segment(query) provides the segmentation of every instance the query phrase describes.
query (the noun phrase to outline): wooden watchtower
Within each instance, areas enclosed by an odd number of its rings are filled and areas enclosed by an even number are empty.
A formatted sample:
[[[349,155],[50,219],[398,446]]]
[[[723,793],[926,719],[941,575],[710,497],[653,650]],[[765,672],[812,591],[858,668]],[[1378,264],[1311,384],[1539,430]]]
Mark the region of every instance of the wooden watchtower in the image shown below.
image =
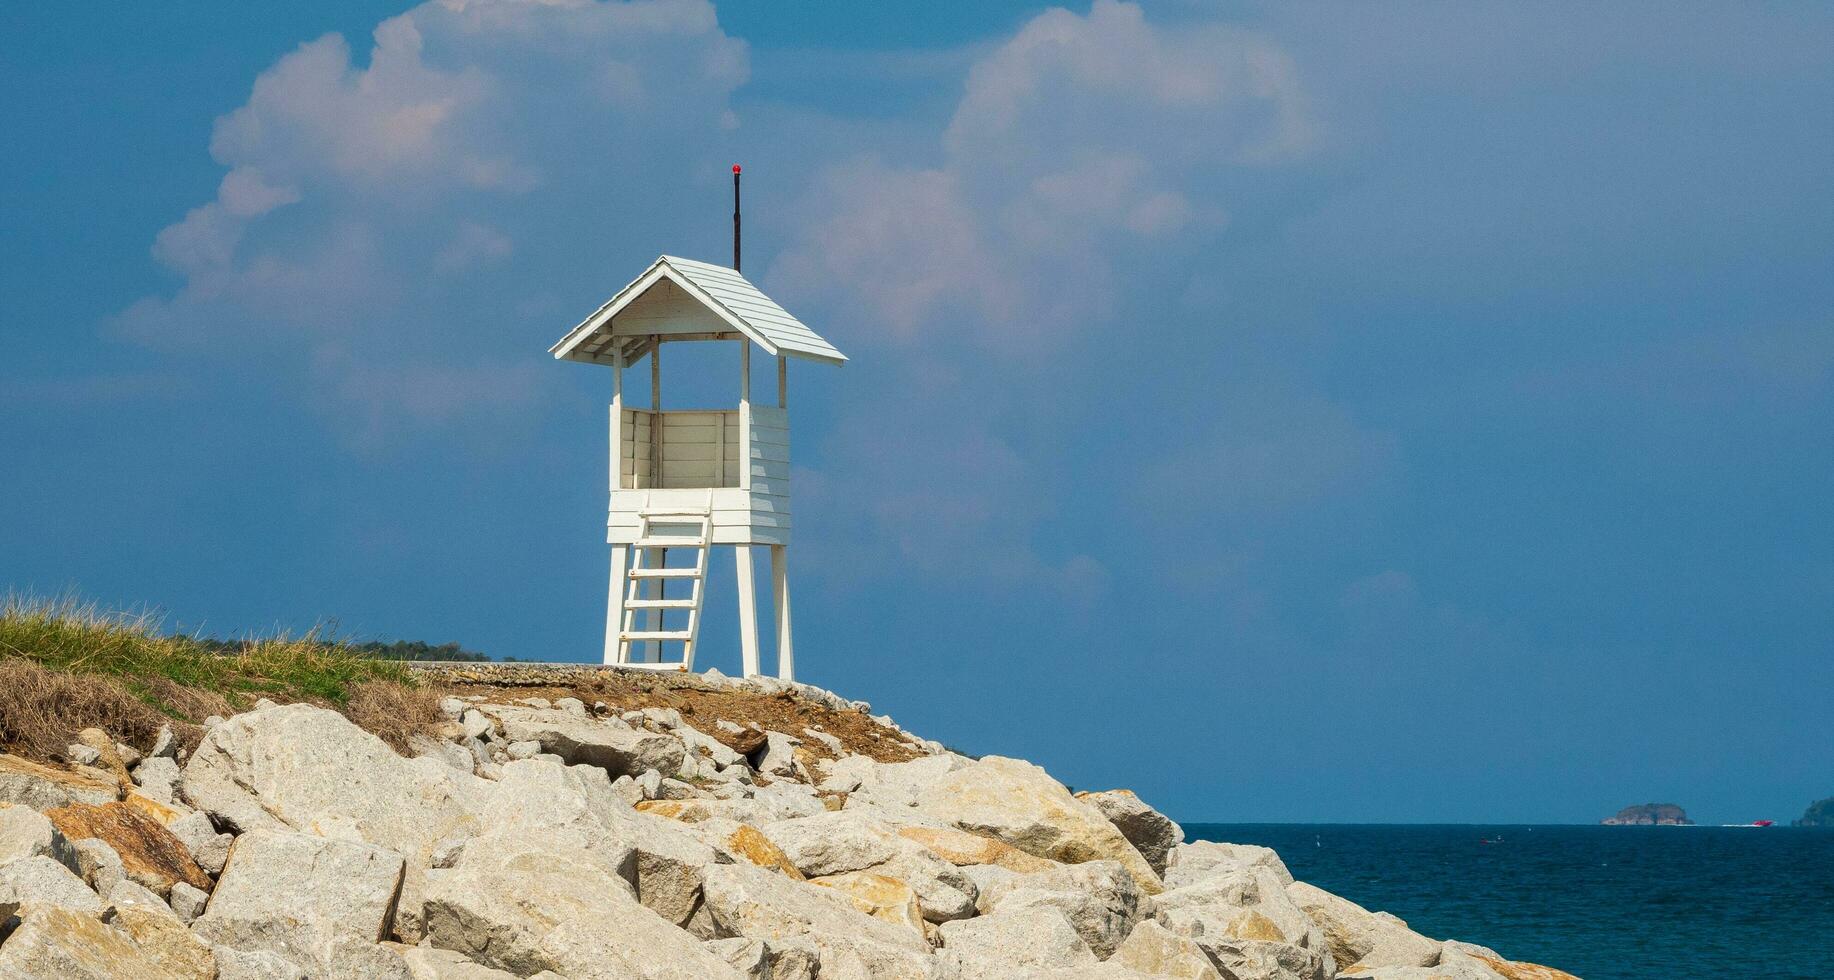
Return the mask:
[[[842,353],[758,289],[738,271],[738,167],[734,167],[735,251],[733,268],[664,255],[550,348],[555,358],[611,367],[609,536],[611,565],[603,654],[605,663],[670,670],[692,670],[711,547],[726,544],[735,548],[742,664],[745,675],[760,674],[753,546],[769,546],[780,677],[793,679],[793,650],[786,556],[791,524],[787,361],[791,356],[835,365],[847,361]],[[739,343],[742,354],[736,408],[677,410],[662,409],[660,353],[665,344],[687,342]],[[750,355],[754,345],[778,361],[775,407],[752,403]],[[650,404],[646,410],[625,404],[622,373],[649,357]],[[665,655],[678,643],[679,660]]]

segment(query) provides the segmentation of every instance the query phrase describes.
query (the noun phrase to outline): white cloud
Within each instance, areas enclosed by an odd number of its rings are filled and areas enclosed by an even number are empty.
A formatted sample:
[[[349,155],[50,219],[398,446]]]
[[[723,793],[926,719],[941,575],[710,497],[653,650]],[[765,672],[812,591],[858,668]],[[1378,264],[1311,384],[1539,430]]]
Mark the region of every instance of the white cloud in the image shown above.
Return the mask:
[[[176,292],[140,298],[114,318],[119,333],[145,345],[238,357],[275,351],[302,369],[305,388],[344,396],[317,400],[371,435],[389,422],[432,423],[529,403],[538,385],[491,385],[448,362],[454,356],[505,357],[504,323],[541,288],[516,270],[520,239],[596,210],[623,228],[642,201],[614,213],[604,199],[646,178],[680,173],[684,154],[708,151],[700,137],[733,124],[729,95],[748,75],[746,46],[723,33],[707,0],[433,0],[378,25],[365,59],[335,33],[301,45],[258,76],[246,103],[218,119],[209,147],[226,172],[215,196],[157,235],[153,256],[181,279]]]
[[[773,274],[805,293],[831,296],[850,313],[889,326],[902,340],[955,323],[973,323],[981,342],[1014,350],[1052,328],[1072,327],[1105,317],[1116,309],[1119,268],[1186,233],[1211,233],[1225,222],[1224,205],[1211,199],[1206,178],[1230,168],[1261,166],[1303,154],[1315,138],[1302,87],[1288,58],[1270,41],[1216,24],[1155,27],[1135,4],[1098,0],[1085,17],[1058,8],[1038,16],[972,67],[961,102],[936,147],[940,163],[926,167],[897,166],[871,157],[832,167],[810,193],[806,208],[815,215],[802,242],[783,256]]]

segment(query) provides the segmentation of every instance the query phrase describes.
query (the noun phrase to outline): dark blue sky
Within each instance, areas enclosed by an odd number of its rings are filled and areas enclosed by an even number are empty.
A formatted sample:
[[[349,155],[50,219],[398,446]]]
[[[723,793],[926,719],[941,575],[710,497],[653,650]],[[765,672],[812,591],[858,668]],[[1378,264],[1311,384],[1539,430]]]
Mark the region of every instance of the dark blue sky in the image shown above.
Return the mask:
[[[1033,757],[1076,786],[1129,785],[1184,820],[1594,820],[1628,803],[1674,799],[1705,820],[1786,818],[1834,788],[1834,520],[1834,13],[1816,5],[1026,5],[719,5],[668,1],[639,6],[325,3],[298,10],[18,7],[1,12],[0,194],[0,586],[162,608],[171,626],[223,634],[334,621],[352,635],[444,641],[523,659],[595,660],[603,610],[604,371],[550,360],[546,347],[660,252],[725,259],[727,165],[747,164],[747,272],[854,358],[844,369],[794,365],[799,672],[965,750]],[[736,398],[728,353],[670,361],[669,403],[726,405]],[[717,563],[702,658],[736,670],[729,559]]]

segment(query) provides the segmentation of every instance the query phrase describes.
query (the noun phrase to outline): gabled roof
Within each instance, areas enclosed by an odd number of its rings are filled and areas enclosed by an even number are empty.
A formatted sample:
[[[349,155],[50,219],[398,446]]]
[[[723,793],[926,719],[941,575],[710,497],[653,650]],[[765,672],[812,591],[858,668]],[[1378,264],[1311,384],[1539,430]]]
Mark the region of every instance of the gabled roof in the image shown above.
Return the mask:
[[[835,364],[845,363],[845,355],[763,293],[735,269],[664,255],[550,349],[556,358],[596,363],[613,363],[615,353],[623,352],[627,363],[647,353],[650,337],[657,335],[711,336],[736,331],[772,355],[786,355]]]

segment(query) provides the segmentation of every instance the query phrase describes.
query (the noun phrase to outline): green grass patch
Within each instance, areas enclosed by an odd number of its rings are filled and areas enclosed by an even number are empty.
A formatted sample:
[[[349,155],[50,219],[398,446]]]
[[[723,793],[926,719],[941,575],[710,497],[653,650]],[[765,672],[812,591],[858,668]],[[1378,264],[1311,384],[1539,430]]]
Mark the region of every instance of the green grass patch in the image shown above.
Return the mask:
[[[159,618],[147,613],[106,612],[93,604],[12,596],[0,606],[0,657],[18,657],[56,671],[114,678],[139,697],[163,711],[181,717],[189,714],[167,696],[173,687],[222,696],[232,707],[244,708],[263,695],[285,701],[306,700],[346,707],[357,685],[374,680],[413,686],[416,678],[401,662],[375,657],[316,629],[295,638],[283,635],[229,643],[161,631]]]

